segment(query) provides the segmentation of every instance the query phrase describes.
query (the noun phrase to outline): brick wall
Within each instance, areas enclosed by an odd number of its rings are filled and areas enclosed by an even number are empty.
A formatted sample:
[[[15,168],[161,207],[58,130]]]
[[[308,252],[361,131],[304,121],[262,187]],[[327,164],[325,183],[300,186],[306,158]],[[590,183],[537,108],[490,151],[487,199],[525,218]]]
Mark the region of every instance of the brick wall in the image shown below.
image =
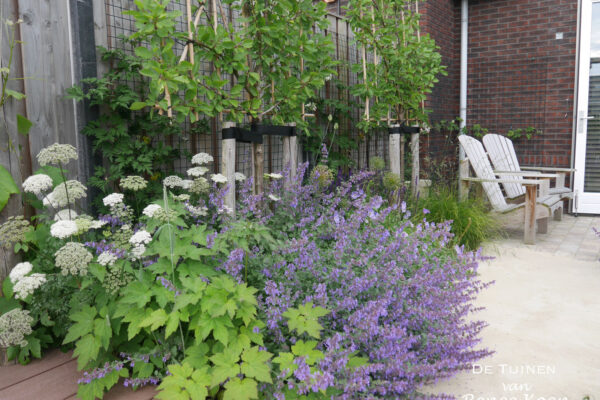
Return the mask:
[[[506,134],[509,129],[532,127],[542,130],[544,134],[530,141],[522,139],[516,142],[517,152],[522,164],[539,165],[568,166],[570,162],[575,67],[577,16],[577,0],[471,0],[469,7],[469,40],[468,123],[480,125],[495,133]],[[556,33],[563,33],[563,39],[556,39]]]
[[[459,114],[460,57],[460,2],[456,0],[427,0],[420,5],[422,31],[430,35],[435,41],[442,56],[442,63],[446,68],[447,76],[439,75],[439,79],[426,103],[426,107],[432,111],[430,117],[433,124],[443,120],[449,121],[455,119]],[[426,174],[430,173],[434,165],[428,165],[428,158],[439,165],[444,160],[452,165],[456,163],[458,144],[453,135],[449,136],[443,132],[433,131],[428,135],[421,137],[421,156],[424,160],[423,167]]]

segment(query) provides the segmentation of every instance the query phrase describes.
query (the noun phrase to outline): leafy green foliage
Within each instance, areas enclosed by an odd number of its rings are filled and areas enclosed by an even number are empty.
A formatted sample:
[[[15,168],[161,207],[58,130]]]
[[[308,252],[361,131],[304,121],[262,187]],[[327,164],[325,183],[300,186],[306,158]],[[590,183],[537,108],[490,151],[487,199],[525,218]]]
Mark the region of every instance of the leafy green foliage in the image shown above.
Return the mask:
[[[0,211],[5,207],[8,201],[11,194],[16,194],[20,193],[20,192],[11,174],[4,166],[0,165]]]
[[[225,111],[230,119],[241,123],[245,114],[257,119],[268,116],[276,123],[302,122],[301,107],[323,84],[325,77],[333,72],[333,45],[330,39],[314,31],[314,27],[326,29],[325,4],[309,0],[293,1],[247,1],[239,2],[225,1],[217,7],[217,22],[207,6],[203,12],[207,20],[216,23],[197,26],[192,39],[188,39],[186,33],[176,31],[176,19],[181,15],[177,11],[167,11],[167,2],[155,0],[137,0],[137,9],[127,12],[135,18],[137,31],[131,36],[131,40],[149,45],[137,47],[135,51],[142,64],[140,73],[152,81],[147,98],[132,104],[134,110],[146,106],[157,107],[166,112],[172,110],[177,121],[182,122],[188,117],[196,122],[199,113],[211,117]],[[194,44],[195,64],[186,61],[180,62],[175,43],[188,40]],[[228,24],[227,8],[240,16],[240,25]],[[210,62],[214,67],[214,72],[203,75],[198,66]],[[230,75],[233,79],[226,78],[224,74]],[[225,88],[231,81],[231,88]]]
[[[414,8],[414,0],[351,0],[347,7],[348,20],[355,34],[357,43],[365,48],[366,52],[376,54],[379,62],[367,61],[364,69],[362,62],[353,66],[353,71],[361,74],[366,73],[366,78],[353,88],[353,93],[363,99],[371,98],[370,119],[361,121],[361,126],[365,129],[381,125],[380,121],[387,118],[390,111],[392,119],[401,123],[412,121],[427,122],[427,113],[422,104],[436,82],[438,74],[445,74],[445,69],[441,65],[441,57],[433,39],[419,31],[419,15]]]
[[[82,86],[76,86],[67,90],[68,97],[81,101],[86,100],[93,106],[99,106],[102,112],[99,118],[88,123],[81,131],[92,139],[92,147],[95,153],[104,160],[104,166],[97,166],[94,174],[90,179],[89,184],[99,189],[102,193],[107,194],[114,192],[120,179],[128,175],[140,175],[150,182],[148,187],[133,197],[134,208],[139,212],[139,198],[158,197],[162,188],[160,184],[162,174],[156,172],[170,169],[173,161],[179,158],[180,154],[172,144],[173,137],[181,136],[181,127],[173,124],[167,116],[153,115],[147,111],[133,112],[131,105],[138,104],[147,97],[150,90],[150,82],[139,77],[143,62],[139,57],[128,55],[119,50],[107,50],[100,47],[101,56],[104,61],[111,63],[112,67],[102,78],[90,78],[82,80]],[[194,132],[207,132],[207,123],[203,120],[194,124]],[[96,205],[101,207],[101,196],[97,196]],[[135,89],[127,83],[132,81],[137,82]]]
[[[290,330],[296,330],[298,334],[307,333],[310,337],[320,338],[320,330],[322,330],[322,326],[318,323],[318,318],[327,315],[329,311],[320,306],[314,307],[312,302],[309,302],[297,308],[290,308],[282,315],[288,319],[288,326]]]

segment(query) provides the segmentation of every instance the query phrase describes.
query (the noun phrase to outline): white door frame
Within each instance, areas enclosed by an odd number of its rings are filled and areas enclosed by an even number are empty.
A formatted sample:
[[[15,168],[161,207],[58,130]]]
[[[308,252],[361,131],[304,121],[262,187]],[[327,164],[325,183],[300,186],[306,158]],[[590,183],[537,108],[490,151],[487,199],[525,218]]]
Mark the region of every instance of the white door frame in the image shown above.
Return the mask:
[[[572,210],[576,213],[581,213],[600,214],[600,193],[584,193],[584,184],[586,157],[587,133],[587,123],[589,118],[593,118],[593,116],[588,116],[589,96],[590,70],[590,56],[592,21],[592,3],[600,3],[600,0],[582,0],[581,7],[580,34],[578,84],[578,90],[577,107],[575,115],[575,162],[574,185],[575,197]]]

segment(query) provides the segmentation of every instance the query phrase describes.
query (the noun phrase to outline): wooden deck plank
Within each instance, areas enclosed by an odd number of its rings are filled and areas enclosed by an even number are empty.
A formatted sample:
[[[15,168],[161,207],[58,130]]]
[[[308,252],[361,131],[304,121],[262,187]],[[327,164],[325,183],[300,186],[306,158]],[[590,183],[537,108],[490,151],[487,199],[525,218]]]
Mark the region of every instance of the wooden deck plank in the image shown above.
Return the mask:
[[[72,360],[72,352],[64,353],[57,349],[49,352],[45,355],[43,359],[38,359],[34,360],[29,364],[24,366],[19,364],[0,367],[0,391],[10,386],[42,373],[50,370],[66,363]]]
[[[0,400],[30,400],[34,399],[55,400],[62,400],[75,394],[77,389],[77,380],[83,375],[76,370],[76,360],[73,360],[37,375],[0,391]]]
[[[122,383],[120,383],[111,389],[103,398],[103,400],[149,400],[153,399],[157,392],[154,386],[147,386],[140,389],[134,392],[131,388],[127,388],[122,385]],[[75,400],[78,398],[74,395],[64,400]]]

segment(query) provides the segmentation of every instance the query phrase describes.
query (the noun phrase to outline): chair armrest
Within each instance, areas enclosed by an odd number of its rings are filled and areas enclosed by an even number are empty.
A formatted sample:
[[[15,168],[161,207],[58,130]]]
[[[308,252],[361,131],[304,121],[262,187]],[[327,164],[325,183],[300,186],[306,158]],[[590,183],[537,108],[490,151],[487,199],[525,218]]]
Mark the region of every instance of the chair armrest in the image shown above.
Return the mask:
[[[577,169],[567,168],[563,168],[543,167],[521,167],[521,170],[527,170],[532,171],[530,170],[557,172],[575,172],[576,170]]]
[[[486,183],[512,183],[521,184],[526,186],[531,185],[541,186],[545,184],[544,180],[525,179],[521,180],[503,179],[494,179],[474,178],[466,177],[460,179],[464,181]]]
[[[503,171],[494,171],[495,174],[499,176],[507,175],[518,176],[530,177],[539,178],[557,178],[559,174],[551,174],[532,172],[523,172]]]

